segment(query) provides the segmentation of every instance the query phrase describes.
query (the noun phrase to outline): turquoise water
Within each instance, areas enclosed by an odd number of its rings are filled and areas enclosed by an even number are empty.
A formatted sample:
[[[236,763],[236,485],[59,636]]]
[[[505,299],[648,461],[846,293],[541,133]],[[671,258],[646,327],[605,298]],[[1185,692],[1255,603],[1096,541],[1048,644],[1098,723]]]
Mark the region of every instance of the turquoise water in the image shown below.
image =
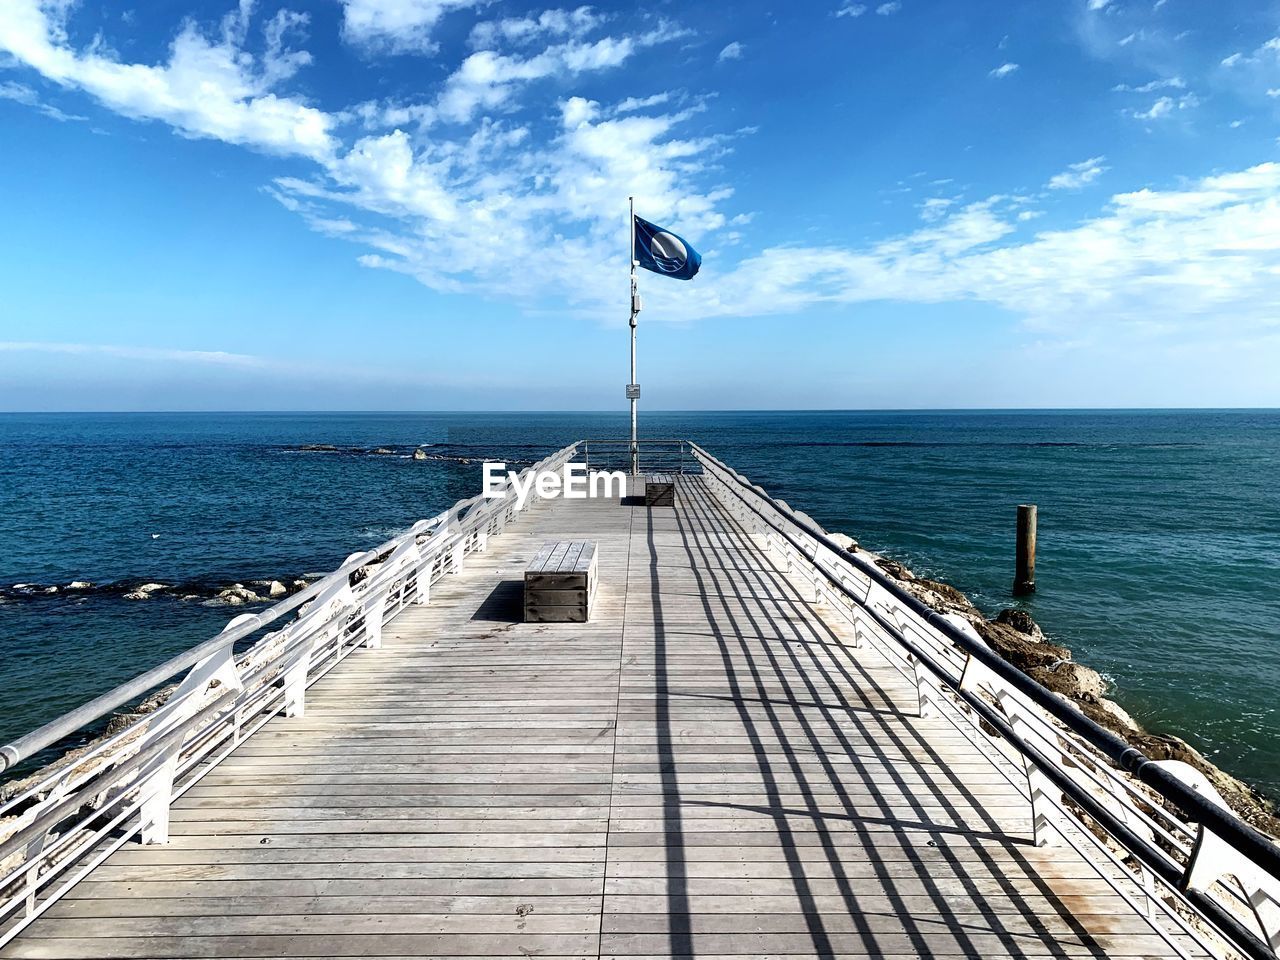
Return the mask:
[[[692,437],[776,494],[834,529],[963,589],[991,613],[1014,602],[1010,595],[1015,504],[1039,504],[1038,594],[1023,603],[1051,636],[1115,680],[1117,698],[1148,727],[1185,737],[1226,768],[1280,793],[1280,493],[1280,412],[1091,412],[833,412],[645,414],[645,435]],[[133,602],[111,593],[30,595],[10,585],[135,580],[212,583],[288,578],[331,569],[352,553],[480,489],[480,458],[529,459],[583,436],[623,436],[628,426],[623,414],[306,414],[30,415],[0,415],[0,587],[0,740],[6,741],[220,629],[235,611],[172,597]],[[299,452],[306,443],[368,450],[385,445],[403,455]],[[421,443],[444,460],[414,461],[403,456]]]

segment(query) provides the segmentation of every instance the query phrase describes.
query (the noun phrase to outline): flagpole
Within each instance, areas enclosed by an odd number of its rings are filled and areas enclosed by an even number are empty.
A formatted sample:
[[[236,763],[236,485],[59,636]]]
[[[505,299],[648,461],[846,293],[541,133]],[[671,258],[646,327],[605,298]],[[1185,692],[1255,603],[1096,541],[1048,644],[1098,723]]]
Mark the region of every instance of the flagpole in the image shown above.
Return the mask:
[[[638,304],[638,296],[636,278],[634,197],[629,197],[630,214],[629,225],[630,249],[630,379],[627,391],[630,402],[631,434],[630,449],[630,472],[633,477],[638,476],[638,449],[637,418],[638,392],[636,361],[636,339]]]

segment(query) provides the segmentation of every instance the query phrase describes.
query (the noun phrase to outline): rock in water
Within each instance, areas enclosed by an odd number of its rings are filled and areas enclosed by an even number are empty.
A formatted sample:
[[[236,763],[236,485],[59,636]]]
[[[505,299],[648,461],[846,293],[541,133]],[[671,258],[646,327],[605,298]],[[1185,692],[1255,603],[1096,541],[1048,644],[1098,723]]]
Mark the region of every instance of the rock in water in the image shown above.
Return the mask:
[[[210,603],[224,603],[230,605],[241,605],[245,603],[261,602],[262,598],[242,585],[237,583],[219,593]]]
[[[372,454],[377,455],[395,455],[395,450],[383,447],[379,447],[371,451]]]
[[[271,581],[268,585],[267,590],[268,596],[274,598],[286,595],[288,591],[284,584],[278,581]]]
[[[428,457],[424,449],[420,448],[417,448],[412,455],[412,459],[416,461],[424,461],[428,459]]]
[[[166,585],[158,583],[145,583],[128,592],[123,595],[123,599],[134,600],[144,600],[149,599],[150,595],[156,592],[166,589]]]

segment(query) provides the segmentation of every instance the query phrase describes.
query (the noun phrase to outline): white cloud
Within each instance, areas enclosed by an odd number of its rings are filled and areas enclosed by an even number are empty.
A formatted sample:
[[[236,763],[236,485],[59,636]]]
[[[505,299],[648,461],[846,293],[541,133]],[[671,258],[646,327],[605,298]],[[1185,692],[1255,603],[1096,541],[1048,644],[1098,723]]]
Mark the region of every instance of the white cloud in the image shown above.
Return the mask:
[[[1266,95],[1271,98],[1280,98],[1280,88],[1271,88],[1266,90]]]
[[[373,47],[384,47],[394,52],[430,52],[435,48],[431,38],[432,31],[445,14],[451,11],[476,6],[481,0],[340,0],[343,4],[343,34],[350,42]]]
[[[1047,185],[1049,189],[1079,189],[1097,180],[1108,168],[1102,165],[1106,157],[1098,156],[1076,163],[1070,164],[1067,170],[1054,176],[1049,180]]]
[[[859,3],[846,3],[836,10],[834,15],[837,17],[847,17],[854,18],[861,17],[867,12],[868,8],[865,4]]]
[[[172,43],[167,64],[122,64],[97,44],[79,52],[68,45],[65,19],[71,7],[64,2],[48,9],[35,0],[8,0],[0,13],[0,49],[64,87],[79,87],[115,111],[134,118],[164,121],[186,136],[213,138],[275,152],[322,158],[332,153],[331,117],[297,99],[278,96],[273,88],[308,62],[310,57],[284,48],[284,32],[303,23],[302,18],[268,24],[268,51],[254,59],[242,49],[250,4],[244,0],[239,11],[223,19],[220,38],[214,41],[189,21]]]
[[[1171,117],[1182,111],[1193,109],[1199,105],[1199,99],[1193,94],[1188,93],[1176,99],[1168,96],[1163,96],[1154,101],[1147,110],[1131,110],[1125,112],[1134,119],[1148,121],[1160,120]]]
[[[1019,70],[1019,65],[1015,63],[1007,62],[990,71],[988,75],[994,78],[1004,78]]]
[[[568,75],[620,66],[645,42],[628,38],[606,37],[594,42],[571,41],[550,47],[534,56],[526,58],[505,55],[486,50],[471,54],[448,79],[437,103],[438,114],[445,119],[460,123],[469,121],[478,111],[499,109],[511,99],[522,84],[556,75]]]
[[[470,39],[472,46],[478,48],[491,48],[501,43],[522,44],[547,38],[583,37],[602,24],[605,18],[586,5],[572,10],[546,10],[536,17],[523,17],[481,22],[473,28]]]
[[[902,4],[897,0],[890,0],[877,6],[875,11],[878,15],[887,16],[897,13],[901,10]]]
[[[1148,93],[1163,89],[1185,89],[1186,85],[1185,81],[1180,77],[1175,77],[1156,79],[1141,85],[1135,86],[1124,84],[1117,85],[1112,88],[1112,92]]]
[[[735,41],[728,44],[721,50],[717,58],[718,62],[723,62],[729,60],[737,60],[742,58],[745,48],[743,44]]]
[[[672,94],[668,92],[663,92],[642,98],[629,97],[618,103],[614,109],[617,114],[633,112],[668,103],[672,98]]]
[[[1178,190],[1118,193],[1102,213],[1075,226],[1040,233],[1027,242],[1005,243],[1014,228],[997,198],[971,205],[919,231],[857,249],[774,247],[739,264],[735,270],[699,287],[695,304],[687,296],[661,309],[679,309],[691,316],[783,313],[816,303],[854,303],[883,300],[936,303],[968,300],[993,304],[1013,312],[1048,334],[1075,335],[1089,325],[1149,330],[1157,317],[1165,330],[1201,326],[1216,333],[1229,318],[1235,329],[1274,329],[1273,303],[1280,302],[1280,163],[1266,163],[1235,173],[1205,178]]]
[[[1236,52],[1222,59],[1221,65],[1229,68],[1238,65],[1246,59],[1242,53]]]
[[[513,54],[481,49],[463,61],[424,106],[379,103],[326,114],[281,89],[308,60],[283,40],[302,25],[295,17],[269,21],[264,55],[246,54],[247,13],[228,18],[217,32],[186,24],[161,65],[129,64],[99,45],[81,51],[70,44],[64,20],[30,0],[9,0],[0,10],[0,47],[63,87],[83,89],[122,114],[166,122],[183,133],[313,158],[310,172],[292,170],[273,184],[272,193],[315,230],[358,246],[364,265],[406,273],[436,290],[473,292],[598,318],[617,316],[617,278],[626,272],[625,197],[634,193],[639,211],[690,236],[710,255],[695,284],[646,284],[652,316],[683,320],[709,316],[784,315],[823,303],[981,301],[1012,312],[1053,336],[1093,323],[1148,329],[1153,316],[1170,326],[1230,322],[1238,328],[1274,324],[1272,305],[1280,301],[1280,164],[1266,164],[1164,190],[1146,189],[1115,195],[1095,217],[1029,236],[1026,198],[996,197],[964,205],[938,197],[922,205],[920,228],[861,245],[776,244],[736,260],[726,254],[736,235],[747,250],[754,233],[728,206],[732,193],[719,169],[729,150],[728,138],[704,132],[699,102],[665,92],[608,105],[540,80],[555,78],[567,85],[586,72],[621,64],[647,45],[680,35],[674,28],[598,40],[570,37]],[[1059,189],[1095,181],[1103,169],[1101,156],[1064,170]],[[512,251],[548,251],[534,269]],[[1190,93],[1158,112],[1162,116],[1191,106]],[[444,128],[435,117],[448,109],[459,126]],[[507,113],[519,95],[522,113]]]
[[[1091,11],[1100,11],[1106,9],[1110,4],[1112,0],[1088,0],[1087,5],[1087,9]]]

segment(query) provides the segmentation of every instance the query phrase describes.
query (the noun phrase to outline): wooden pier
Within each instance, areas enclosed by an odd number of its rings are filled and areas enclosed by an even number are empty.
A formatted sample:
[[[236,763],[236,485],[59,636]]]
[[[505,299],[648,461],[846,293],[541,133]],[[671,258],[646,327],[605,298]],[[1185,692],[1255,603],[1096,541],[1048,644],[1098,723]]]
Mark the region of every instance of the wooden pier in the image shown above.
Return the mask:
[[[24,958],[509,957],[1173,957],[1178,936],[1163,936],[1114,887],[1121,868],[1090,862],[1071,845],[1034,846],[1031,807],[1001,750],[981,748],[941,714],[921,716],[918,689],[762,543],[698,476],[685,476],[673,510],[620,500],[540,501],[431,587],[430,603],[404,606],[382,629],[381,645],[349,656],[307,689],[304,716],[274,716],[171,804],[168,844],[123,843],[34,919],[0,953]],[[598,544],[599,586],[591,623],[523,624],[522,572],[542,543],[585,539]]]

